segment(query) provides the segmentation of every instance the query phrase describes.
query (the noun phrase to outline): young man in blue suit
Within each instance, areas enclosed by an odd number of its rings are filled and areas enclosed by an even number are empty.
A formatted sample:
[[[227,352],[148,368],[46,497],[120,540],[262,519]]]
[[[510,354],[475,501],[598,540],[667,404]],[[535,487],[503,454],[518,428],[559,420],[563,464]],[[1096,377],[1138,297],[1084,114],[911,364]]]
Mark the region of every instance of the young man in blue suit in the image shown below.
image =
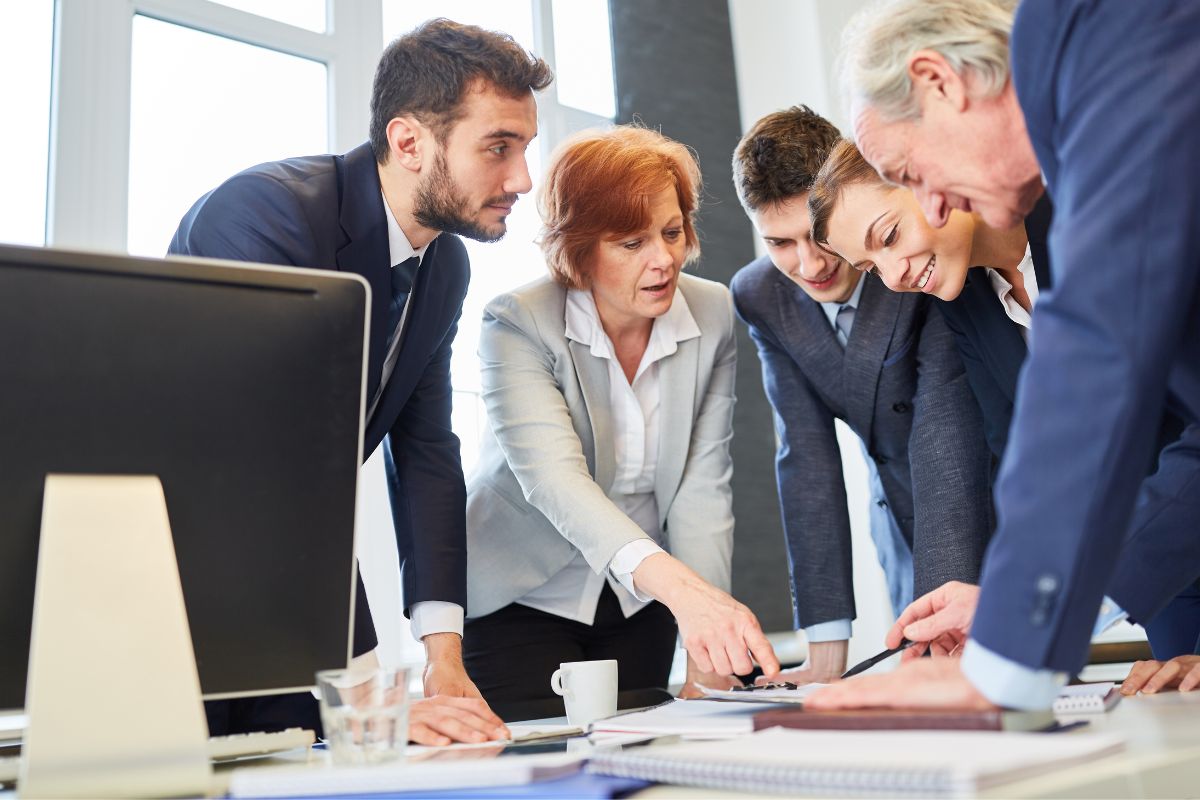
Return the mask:
[[[483,702],[461,663],[461,640],[466,593],[465,489],[458,440],[451,429],[450,353],[469,278],[468,258],[459,236],[490,242],[503,237],[512,205],[532,187],[524,151],[537,132],[536,93],[553,80],[548,66],[506,36],[441,19],[428,22],[388,45],[378,65],[371,101],[370,141],[343,155],[297,158],[259,165],[240,173],[199,199],[184,217],[170,245],[171,253],[354,272],[372,286],[364,454],[383,443],[407,613],[426,650],[425,694],[432,699],[414,705],[410,735],[428,743],[503,737],[505,729]],[[314,723],[314,702],[307,696],[258,699],[248,708],[231,705],[209,708],[212,733]],[[360,580],[355,635],[356,655],[375,647],[375,633]]]
[[[835,126],[802,105],[771,114],[758,121],[737,146],[733,160],[735,187],[768,252],[738,272],[731,283],[736,309],[756,343],[779,440],[777,480],[789,557],[796,624],[805,630],[810,654],[804,667],[784,674],[792,681],[828,682],[843,673],[855,610],[847,497],[833,420],[842,418],[861,439],[871,476],[871,530],[897,615],[916,593],[926,593],[951,580],[970,581],[976,576],[993,524],[989,495],[990,461],[980,411],[971,391],[953,336],[926,296],[892,294],[875,276],[862,274],[812,242],[806,201],[814,176],[840,136]]]
[[[850,24],[847,61],[857,137],[864,155],[885,177],[912,187],[932,224],[944,224],[950,207],[975,210],[996,228],[1019,223],[1044,189],[1056,205],[1049,242],[1055,288],[1039,302],[996,497],[1000,522],[979,589],[956,585],[916,601],[889,636],[917,636],[943,650],[952,641],[966,642],[962,659],[914,660],[888,676],[851,681],[809,698],[814,708],[859,705],[1048,707],[1067,676],[1082,667],[1105,591],[1135,620],[1152,620],[1174,599],[1188,605],[1176,622],[1191,625],[1193,650],[1200,607],[1192,587],[1200,569],[1200,341],[1200,234],[1194,220],[1200,201],[1200,99],[1193,86],[1200,73],[1200,6],[1190,0],[1130,4],[1119,0],[1025,2],[1013,20],[1012,4],[979,0],[902,0],[870,9]],[[1157,472],[1143,483],[1141,469],[1153,453],[1164,403],[1188,425],[1180,439],[1160,452]]]

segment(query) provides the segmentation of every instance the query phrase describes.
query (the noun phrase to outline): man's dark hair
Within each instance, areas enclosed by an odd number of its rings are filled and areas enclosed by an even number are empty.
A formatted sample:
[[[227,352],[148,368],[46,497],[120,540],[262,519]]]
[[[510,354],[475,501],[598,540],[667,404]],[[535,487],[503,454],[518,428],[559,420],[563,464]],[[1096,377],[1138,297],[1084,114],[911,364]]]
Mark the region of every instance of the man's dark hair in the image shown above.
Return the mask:
[[[800,105],[770,114],[759,120],[741,140],[735,150],[732,163],[735,186],[739,199],[748,213],[791,199],[808,191],[825,159],[841,137],[836,127],[806,106]]]
[[[465,92],[480,81],[504,94],[519,98],[530,90],[541,91],[553,81],[552,71],[544,61],[528,52],[509,35],[455,22],[444,18],[430,20],[391,42],[383,52],[376,71],[371,100],[370,140],[377,162],[386,163],[389,150],[386,132],[388,123],[395,117],[411,115],[430,127],[439,140],[443,142],[460,115]]]

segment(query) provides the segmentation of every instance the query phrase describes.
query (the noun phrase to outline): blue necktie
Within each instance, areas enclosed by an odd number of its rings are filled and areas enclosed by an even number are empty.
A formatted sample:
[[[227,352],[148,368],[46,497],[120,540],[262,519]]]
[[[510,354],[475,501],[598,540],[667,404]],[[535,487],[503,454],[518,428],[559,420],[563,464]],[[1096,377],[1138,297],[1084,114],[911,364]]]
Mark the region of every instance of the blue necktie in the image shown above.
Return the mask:
[[[418,256],[414,256],[391,268],[391,287],[392,295],[388,311],[387,340],[389,344],[396,336],[406,302],[411,291],[420,260]]]
[[[835,322],[838,332],[838,341],[844,348],[847,344],[852,328],[856,309],[848,304],[840,307],[835,318]]]

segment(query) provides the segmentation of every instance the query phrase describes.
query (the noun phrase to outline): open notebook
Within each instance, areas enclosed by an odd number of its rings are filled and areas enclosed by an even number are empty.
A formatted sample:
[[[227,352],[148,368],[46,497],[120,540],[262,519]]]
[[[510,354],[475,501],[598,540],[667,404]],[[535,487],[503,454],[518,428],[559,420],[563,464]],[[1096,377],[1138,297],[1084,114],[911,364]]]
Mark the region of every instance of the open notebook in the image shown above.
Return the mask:
[[[796,731],[776,728],[721,742],[685,743],[594,756],[588,769],[602,774],[690,786],[731,790],[789,794],[810,793],[936,797],[967,795],[989,788],[1123,750],[1123,741],[1113,736],[1086,734],[973,733]]]

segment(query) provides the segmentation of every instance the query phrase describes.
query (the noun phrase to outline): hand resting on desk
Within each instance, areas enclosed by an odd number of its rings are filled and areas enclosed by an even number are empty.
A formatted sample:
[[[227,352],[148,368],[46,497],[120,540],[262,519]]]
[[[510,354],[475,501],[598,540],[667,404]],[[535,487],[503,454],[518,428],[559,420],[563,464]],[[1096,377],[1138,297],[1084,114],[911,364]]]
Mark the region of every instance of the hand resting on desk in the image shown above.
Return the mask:
[[[1184,692],[1200,688],[1200,655],[1181,655],[1164,662],[1155,660],[1137,661],[1120,688],[1122,695],[1134,695],[1140,692],[1150,694],[1167,689],[1177,689]]]
[[[997,708],[968,681],[961,669],[961,660],[956,658],[935,657],[904,662],[891,672],[878,675],[859,675],[818,690],[804,699],[805,707],[816,710],[860,708],[936,709],[954,709],[983,710]]]
[[[427,745],[446,745],[453,742],[482,743],[492,739],[501,740],[509,738],[509,732],[500,718],[494,714],[481,698],[436,696],[412,701],[409,712],[409,739],[415,743]]]

